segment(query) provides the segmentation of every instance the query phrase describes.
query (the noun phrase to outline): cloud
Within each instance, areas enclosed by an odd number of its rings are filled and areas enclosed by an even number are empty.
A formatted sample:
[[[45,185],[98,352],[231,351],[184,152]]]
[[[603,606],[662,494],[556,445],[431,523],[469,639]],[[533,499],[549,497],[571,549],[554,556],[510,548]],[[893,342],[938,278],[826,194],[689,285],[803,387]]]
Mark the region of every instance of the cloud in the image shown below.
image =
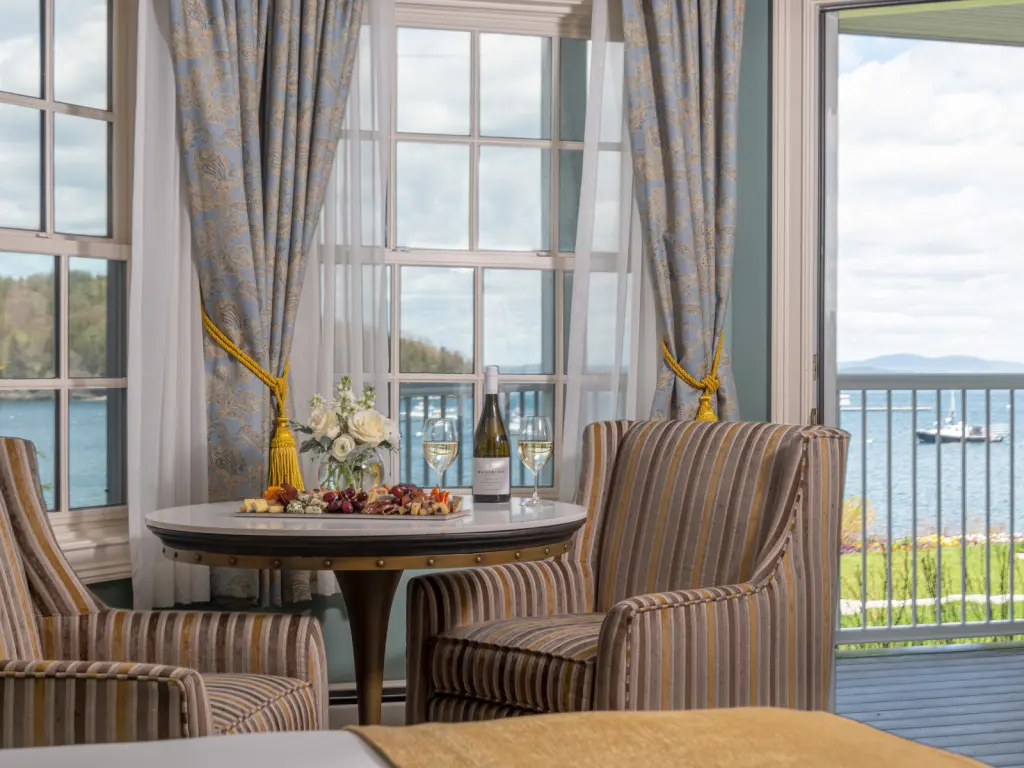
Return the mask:
[[[1024,285],[1024,122],[1024,49],[925,41],[893,41],[846,35],[840,37],[838,184],[838,359],[854,360],[904,351],[934,356],[964,354],[1024,362],[1024,348],[1018,332],[1024,311],[1020,298]]]

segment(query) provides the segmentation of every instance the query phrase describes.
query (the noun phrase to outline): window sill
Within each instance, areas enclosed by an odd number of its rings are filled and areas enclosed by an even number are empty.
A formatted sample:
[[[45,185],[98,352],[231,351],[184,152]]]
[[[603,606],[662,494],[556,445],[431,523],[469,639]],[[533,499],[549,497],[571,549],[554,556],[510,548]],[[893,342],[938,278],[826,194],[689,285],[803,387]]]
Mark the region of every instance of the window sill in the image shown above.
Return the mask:
[[[87,584],[130,578],[131,570],[127,509],[122,507],[107,509],[78,511],[52,514],[50,519],[57,541],[79,578]]]

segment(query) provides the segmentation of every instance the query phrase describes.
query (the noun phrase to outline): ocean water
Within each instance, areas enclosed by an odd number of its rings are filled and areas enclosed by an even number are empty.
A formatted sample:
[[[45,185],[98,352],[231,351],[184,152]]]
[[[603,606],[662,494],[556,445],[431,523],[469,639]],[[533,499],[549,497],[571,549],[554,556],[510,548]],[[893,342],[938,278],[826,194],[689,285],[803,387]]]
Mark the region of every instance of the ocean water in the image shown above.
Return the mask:
[[[992,391],[988,404],[992,433],[1004,436],[1001,442],[935,445],[918,442],[914,430],[932,427],[937,419],[934,392],[918,392],[917,410],[913,412],[911,392],[893,391],[891,423],[886,411],[886,392],[868,391],[866,401],[868,409],[862,416],[860,391],[850,391],[848,404],[840,410],[840,425],[851,434],[844,498],[868,499],[870,534],[884,537],[888,533],[887,512],[891,509],[893,536],[984,533],[989,508],[991,531],[1008,533],[1012,532],[1024,535],[1024,424],[1015,423],[1011,442],[1012,403],[1009,391]],[[123,503],[123,487],[109,483],[107,465],[108,402],[104,398],[71,401],[69,431],[69,494],[72,509]],[[423,397],[428,416],[439,416],[443,405],[445,414],[459,418],[462,441],[460,457],[446,475],[448,486],[470,486],[472,473],[473,400],[471,392],[447,391],[443,398],[435,393],[403,392],[399,416],[403,444],[400,465],[403,480],[429,485],[436,479],[422,457]],[[57,457],[54,401],[50,399],[20,400],[0,399],[0,435],[24,437],[33,441],[39,451],[40,473],[47,505],[53,509],[56,496],[55,464]],[[510,393],[508,426],[514,426],[517,415],[549,412],[549,391],[542,389]],[[966,392],[966,423],[973,425],[986,424],[985,392]],[[513,445],[513,485],[528,486],[531,478],[516,458]],[[951,392],[941,392],[941,419],[948,415]],[[958,418],[964,415],[963,395],[955,392]],[[541,485],[552,483],[551,464],[541,475]],[[1017,407],[1024,407],[1024,398],[1016,397]]]
[[[69,499],[71,508],[87,508],[123,503],[123,482],[112,488],[108,478],[107,462],[108,404],[106,398],[71,399],[69,417]],[[56,407],[54,398],[23,400],[0,399],[0,435],[27,438],[36,445],[44,498],[49,509],[56,507],[57,489],[55,471],[58,454],[56,438]]]
[[[890,423],[885,391],[867,391],[866,412],[861,411],[861,391],[849,391],[849,403],[840,408],[840,425],[851,434],[845,489],[845,499],[866,499],[874,514],[869,516],[869,534],[887,536],[887,513],[891,510],[893,538],[940,533],[951,536],[985,532],[987,510],[992,532],[1024,534],[1024,435],[1019,424],[1011,431],[1015,403],[1020,406],[1024,399],[1011,397],[1008,391],[991,391],[987,412],[985,391],[966,392],[966,424],[983,427],[989,419],[991,433],[1004,436],[1002,442],[929,444],[917,442],[916,429],[932,428],[940,415],[943,420],[949,414],[951,395],[955,397],[958,419],[965,417],[964,394],[942,391],[936,415],[936,392],[918,392],[915,411],[911,392],[893,391]]]

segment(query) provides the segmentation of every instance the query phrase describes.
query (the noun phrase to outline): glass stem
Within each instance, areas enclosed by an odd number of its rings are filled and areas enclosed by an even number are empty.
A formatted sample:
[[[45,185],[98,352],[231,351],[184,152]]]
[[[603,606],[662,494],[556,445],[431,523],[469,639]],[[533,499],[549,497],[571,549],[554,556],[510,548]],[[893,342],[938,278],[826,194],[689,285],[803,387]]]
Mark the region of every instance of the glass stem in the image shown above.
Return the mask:
[[[532,502],[536,504],[540,502],[538,487],[539,479],[539,475],[538,471],[533,473],[534,479],[534,490],[532,498]]]

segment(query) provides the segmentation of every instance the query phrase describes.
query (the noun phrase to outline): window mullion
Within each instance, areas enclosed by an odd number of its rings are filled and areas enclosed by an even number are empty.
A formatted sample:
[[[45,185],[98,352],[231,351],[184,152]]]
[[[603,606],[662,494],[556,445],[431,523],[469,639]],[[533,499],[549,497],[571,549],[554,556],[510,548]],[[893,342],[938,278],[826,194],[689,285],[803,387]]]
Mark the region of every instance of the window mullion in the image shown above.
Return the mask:
[[[469,250],[473,251],[477,250],[479,239],[478,225],[479,215],[479,139],[480,69],[479,64],[480,42],[479,32],[475,31],[471,33],[470,71],[471,75],[470,110],[471,114],[470,153],[470,189],[469,202],[470,208],[469,225],[470,229]]]
[[[58,377],[60,381],[57,423],[59,455],[54,474],[58,487],[58,510],[62,512],[69,510],[70,462],[69,430],[70,418],[69,412],[70,396],[67,384],[69,372],[69,258],[65,250],[58,255],[57,283],[58,281],[57,323],[58,327],[57,360]]]

